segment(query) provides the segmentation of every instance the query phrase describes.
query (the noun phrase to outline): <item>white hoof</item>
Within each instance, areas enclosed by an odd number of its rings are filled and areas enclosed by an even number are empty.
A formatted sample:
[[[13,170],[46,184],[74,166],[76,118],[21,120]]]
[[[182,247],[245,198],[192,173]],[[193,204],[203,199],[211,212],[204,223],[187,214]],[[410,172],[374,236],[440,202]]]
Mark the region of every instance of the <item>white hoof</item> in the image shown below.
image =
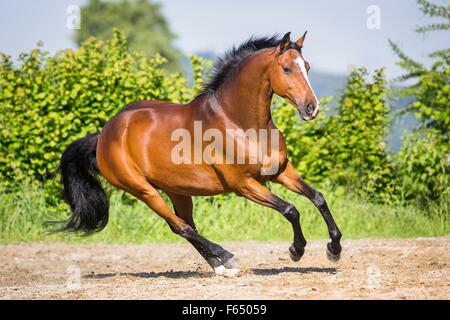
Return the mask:
[[[239,261],[234,255],[232,258],[222,264],[228,269],[238,269]]]
[[[219,266],[214,268],[214,271],[216,275],[218,275],[226,277],[233,277],[239,273],[240,269],[236,268],[228,269],[224,267],[226,266],[221,265]]]

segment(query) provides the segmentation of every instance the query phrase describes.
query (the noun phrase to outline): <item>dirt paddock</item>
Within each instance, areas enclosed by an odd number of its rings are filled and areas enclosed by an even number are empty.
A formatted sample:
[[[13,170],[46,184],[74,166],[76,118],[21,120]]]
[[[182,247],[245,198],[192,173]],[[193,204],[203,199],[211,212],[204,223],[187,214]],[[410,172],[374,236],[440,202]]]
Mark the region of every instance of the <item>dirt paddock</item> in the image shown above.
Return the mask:
[[[399,240],[382,239],[350,240],[343,241],[343,254],[340,262],[334,263],[327,260],[325,252],[326,241],[309,241],[305,255],[297,264],[289,259],[288,250],[289,243],[249,241],[222,243],[224,247],[236,254],[240,262],[241,272],[234,278],[225,278],[214,275],[196,252],[187,244],[109,245],[27,244],[0,246],[0,298],[5,299],[356,299],[360,298],[389,299],[450,299],[450,236],[437,238],[423,238]]]

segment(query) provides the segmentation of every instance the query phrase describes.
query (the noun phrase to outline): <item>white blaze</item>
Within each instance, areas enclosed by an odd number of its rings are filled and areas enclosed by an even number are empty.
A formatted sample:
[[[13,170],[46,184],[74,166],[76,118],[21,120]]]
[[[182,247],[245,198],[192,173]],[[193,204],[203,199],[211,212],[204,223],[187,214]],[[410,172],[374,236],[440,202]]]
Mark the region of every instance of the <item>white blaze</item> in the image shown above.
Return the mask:
[[[305,64],[305,62],[300,55],[299,57],[295,59],[295,61],[299,67],[310,89],[313,94],[316,101],[317,106],[317,110],[319,106],[319,101],[316,96],[313,90],[310,82],[308,76]]]

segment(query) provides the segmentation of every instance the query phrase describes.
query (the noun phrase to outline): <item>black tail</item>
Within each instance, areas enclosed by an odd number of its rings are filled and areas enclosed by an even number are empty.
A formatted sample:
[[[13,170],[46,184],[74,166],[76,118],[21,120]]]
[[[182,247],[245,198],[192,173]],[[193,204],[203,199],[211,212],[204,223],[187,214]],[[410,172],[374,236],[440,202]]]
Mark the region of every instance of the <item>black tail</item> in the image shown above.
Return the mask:
[[[66,231],[81,232],[86,234],[90,234],[101,230],[107,225],[109,214],[109,206],[108,197],[101,184],[98,178],[99,171],[96,159],[96,150],[99,133],[95,133],[87,136],[74,142],[67,147],[62,156],[60,164],[61,181],[64,188],[64,195],[65,199],[71,207],[72,215],[67,221],[63,221],[64,227],[58,231]]]

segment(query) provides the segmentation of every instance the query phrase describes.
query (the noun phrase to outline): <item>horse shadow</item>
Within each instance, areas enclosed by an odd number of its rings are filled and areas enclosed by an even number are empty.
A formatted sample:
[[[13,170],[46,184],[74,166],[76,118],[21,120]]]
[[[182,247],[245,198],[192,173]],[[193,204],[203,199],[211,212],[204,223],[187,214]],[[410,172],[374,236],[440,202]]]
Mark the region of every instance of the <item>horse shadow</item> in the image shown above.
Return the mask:
[[[210,278],[215,276],[213,272],[197,271],[174,271],[157,272],[125,272],[103,273],[99,273],[97,274],[93,273],[83,276],[84,279],[105,279],[120,276],[127,276],[148,279],[153,279],[163,277],[175,279],[202,278]],[[324,273],[332,275],[336,274],[337,272],[336,268],[321,268],[309,267],[305,268],[299,267],[284,267],[280,268],[255,268],[243,272],[242,275],[250,274],[258,276],[263,276],[278,275],[284,273],[311,274],[309,273]]]
[[[196,271],[166,271],[164,272],[125,272],[105,273],[101,273],[97,274],[93,273],[83,276],[84,279],[103,279],[110,278],[118,276],[127,276],[147,279],[158,278],[163,277],[176,279],[191,278],[203,278],[211,276],[208,273]]]
[[[334,275],[338,272],[336,268],[328,268],[306,267],[283,267],[281,268],[262,268],[256,269],[258,268],[251,269],[254,275],[266,276],[271,275],[278,275],[284,273],[310,274],[311,273],[324,273],[332,275]]]

